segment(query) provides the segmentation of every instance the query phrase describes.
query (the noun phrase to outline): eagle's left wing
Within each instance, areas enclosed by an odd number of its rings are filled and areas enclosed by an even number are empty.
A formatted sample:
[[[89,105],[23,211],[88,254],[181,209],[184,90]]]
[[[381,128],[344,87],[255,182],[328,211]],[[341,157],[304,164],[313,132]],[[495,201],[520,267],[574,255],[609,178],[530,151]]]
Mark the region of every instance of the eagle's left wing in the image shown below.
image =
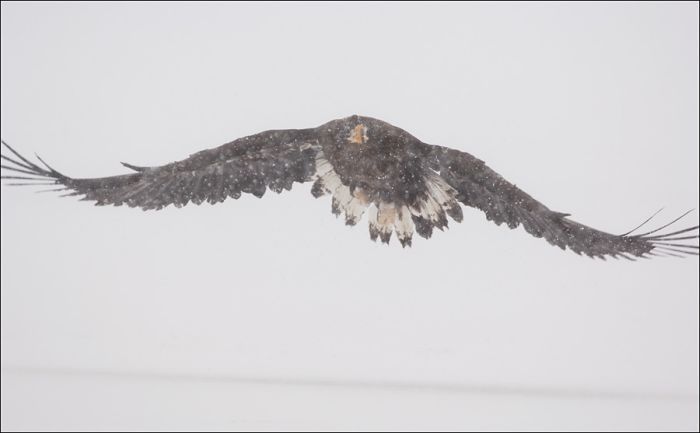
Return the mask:
[[[569,214],[553,211],[491,169],[482,161],[468,153],[440,146],[428,145],[427,152],[428,163],[456,193],[456,199],[465,205],[476,208],[484,212],[487,218],[499,225],[504,223],[513,230],[520,225],[530,234],[539,238],[543,238],[553,245],[592,257],[622,257],[626,258],[643,257],[651,255],[698,255],[698,246],[691,241],[698,239],[698,225],[677,230],[667,228],[688,213],[661,227],[639,234],[633,234],[637,229],[621,235],[616,235],[592,228],[568,218]]]
[[[312,129],[268,131],[238,139],[218,147],[196,153],[184,160],[156,167],[139,167],[122,163],[136,173],[98,178],[75,178],[69,177],[50,167],[39,158],[44,167],[27,159],[4,142],[2,143],[12,154],[2,155],[2,159],[11,165],[2,165],[3,169],[12,171],[14,175],[1,177],[14,182],[9,185],[59,185],[71,195],[84,196],[83,200],[95,201],[97,205],[126,205],[145,209],[160,209],[171,204],[179,207],[191,202],[199,204],[205,201],[212,203],[221,202],[229,197],[236,199],[243,193],[250,193],[260,198],[268,188],[276,192],[291,189],[293,183],[309,181],[315,172],[316,153],[320,150]]]

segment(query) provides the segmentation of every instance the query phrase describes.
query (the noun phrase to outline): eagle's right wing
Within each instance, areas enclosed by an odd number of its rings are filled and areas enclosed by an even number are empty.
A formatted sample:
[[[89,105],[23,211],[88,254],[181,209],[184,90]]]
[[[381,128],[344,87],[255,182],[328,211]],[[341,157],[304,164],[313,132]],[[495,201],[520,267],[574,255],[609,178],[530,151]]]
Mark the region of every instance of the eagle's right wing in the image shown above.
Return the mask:
[[[122,163],[137,173],[97,178],[71,178],[50,167],[39,158],[44,167],[27,159],[4,142],[1,143],[13,154],[2,155],[2,159],[12,165],[2,165],[2,169],[14,172],[1,178],[13,181],[10,185],[62,185],[59,189],[69,191],[66,195],[84,196],[83,200],[95,201],[97,205],[126,205],[145,209],[160,209],[171,204],[179,207],[191,202],[199,204],[205,201],[212,203],[220,202],[229,197],[236,199],[243,193],[250,193],[260,198],[268,188],[276,192],[291,189],[293,183],[309,181],[315,172],[316,155],[319,148],[313,129],[301,130],[282,130],[268,131],[238,139],[218,147],[196,153],[184,160],[156,167],[139,167],[129,164]]]
[[[491,169],[482,161],[467,153],[440,146],[429,146],[428,157],[431,168],[440,174],[440,177],[456,191],[456,197],[462,204],[482,210],[488,219],[499,225],[505,223],[512,229],[521,225],[529,234],[546,239],[550,244],[558,246],[563,249],[570,248],[574,253],[603,258],[607,256],[628,258],[662,254],[675,255],[698,255],[698,246],[687,243],[698,238],[698,225],[680,230],[675,230],[661,234],[659,232],[682,218],[685,214],[668,224],[646,233],[633,235],[634,231],[619,235],[610,234],[584,225],[567,218],[568,214],[553,211],[508,181]]]

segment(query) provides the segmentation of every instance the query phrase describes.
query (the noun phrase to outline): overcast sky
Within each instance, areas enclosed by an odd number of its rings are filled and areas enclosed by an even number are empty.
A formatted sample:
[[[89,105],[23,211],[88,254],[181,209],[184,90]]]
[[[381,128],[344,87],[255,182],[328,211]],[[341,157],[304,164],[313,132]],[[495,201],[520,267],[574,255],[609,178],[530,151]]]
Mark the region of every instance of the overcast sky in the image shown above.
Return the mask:
[[[266,129],[310,127],[355,113],[384,119],[425,141],[468,151],[552,209],[572,213],[575,220],[614,233],[626,232],[664,205],[658,224],[698,206],[698,3],[451,4],[2,4],[1,138],[30,155],[36,152],[62,172],[79,178],[125,173],[118,161],[155,166]],[[698,259],[658,259],[638,262],[589,260],[553,247],[523,232],[493,225],[479,211],[466,209],[464,221],[410,249],[371,243],[365,221],[350,229],[330,213],[330,198],[313,199],[309,185],[296,185],[291,192],[155,212],[105,207],[24,189],[2,188],[2,364],[4,368],[37,367],[328,380],[389,381],[663,394],[698,397]],[[697,404],[673,418],[697,426]],[[684,222],[697,225],[697,211]]]

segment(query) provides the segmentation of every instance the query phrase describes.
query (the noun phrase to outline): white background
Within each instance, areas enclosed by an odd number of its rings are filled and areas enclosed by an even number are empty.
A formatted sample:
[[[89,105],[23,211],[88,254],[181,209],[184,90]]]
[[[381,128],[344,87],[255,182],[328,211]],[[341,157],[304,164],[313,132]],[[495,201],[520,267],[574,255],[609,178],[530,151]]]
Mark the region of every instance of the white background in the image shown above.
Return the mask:
[[[365,221],[351,229],[331,215],[328,197],[314,201],[307,185],[296,185],[291,193],[155,212],[105,207],[20,188],[2,187],[2,429],[280,429],[698,429],[698,259],[602,262],[566,253],[526,234],[488,223],[480,212],[466,209],[464,222],[409,249],[370,243]],[[56,168],[76,178],[124,173],[119,161],[156,166],[261,130],[310,127],[355,113],[381,118],[428,142],[468,151],[553,209],[572,213],[577,221],[619,234],[632,228],[661,206],[667,206],[656,225],[698,205],[698,3],[674,4],[22,4],[2,3],[2,138],[30,156],[35,151]],[[697,224],[697,211],[684,224]]]

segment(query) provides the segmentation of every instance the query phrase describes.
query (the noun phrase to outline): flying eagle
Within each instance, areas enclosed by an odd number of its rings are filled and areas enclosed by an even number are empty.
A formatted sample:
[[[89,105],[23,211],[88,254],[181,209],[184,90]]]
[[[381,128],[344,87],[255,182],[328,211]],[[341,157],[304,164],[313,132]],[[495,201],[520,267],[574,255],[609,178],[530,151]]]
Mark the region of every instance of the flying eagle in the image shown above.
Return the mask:
[[[354,115],[326,123],[316,128],[267,131],[238,139],[218,147],[196,153],[183,160],[156,167],[144,167],[121,163],[134,173],[98,178],[71,178],[52,168],[37,156],[43,167],[29,160],[2,141],[11,154],[1,156],[9,165],[2,165],[3,169],[16,172],[1,178],[14,181],[10,185],[57,184],[70,195],[82,196],[98,205],[123,205],[158,210],[172,204],[179,208],[191,201],[196,204],[221,202],[230,197],[236,199],[246,192],[261,198],[268,188],[277,193],[291,189],[294,182],[313,182],[311,192],[314,197],[330,194],[332,198],[332,214],[344,216],[346,224],[355,226],[367,212],[370,239],[388,244],[394,232],[402,246],[410,246],[414,231],[424,238],[430,238],[435,228],[442,230],[448,226],[448,216],[457,223],[463,219],[461,204],[483,210],[487,219],[513,229],[521,225],[529,234],[546,239],[550,244],[592,257],[621,257],[630,259],[655,255],[698,255],[698,225],[680,230],[669,231],[668,227],[686,214],[659,228],[640,234],[631,234],[638,229],[621,235],[609,234],[570,220],[567,214],[551,210],[486,166],[484,162],[465,152],[422,142],[404,130],[377,119]]]

